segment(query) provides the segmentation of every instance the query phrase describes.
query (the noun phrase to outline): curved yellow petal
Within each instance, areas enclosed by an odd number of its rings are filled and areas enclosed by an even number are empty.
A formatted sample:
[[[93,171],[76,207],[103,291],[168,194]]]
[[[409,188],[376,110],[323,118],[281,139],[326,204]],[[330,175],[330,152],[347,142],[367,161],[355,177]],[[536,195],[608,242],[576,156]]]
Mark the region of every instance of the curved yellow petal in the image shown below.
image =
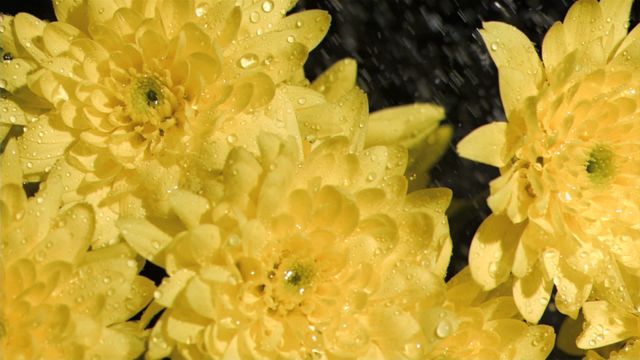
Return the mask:
[[[513,284],[513,294],[514,300],[520,312],[527,321],[534,324],[538,322],[543,314],[548,304],[553,286],[553,282],[545,277],[538,262],[531,271],[526,276],[516,279]]]
[[[555,304],[559,311],[575,319],[579,311],[591,292],[592,285],[592,281],[590,276],[575,270],[563,261],[559,263],[558,271],[554,278],[554,282],[558,291],[555,298]]]
[[[117,221],[117,225],[126,241],[139,253],[148,259],[153,261],[158,253],[162,251],[173,239],[157,227],[148,221],[143,219],[121,219]]]
[[[517,340],[510,344],[511,348],[515,349],[512,359],[544,359],[550,353],[554,346],[555,340],[555,335],[554,330],[551,326],[545,325],[539,325],[535,326],[529,326],[524,329],[523,334],[519,336]]]
[[[508,118],[511,112],[522,107],[523,106],[523,102],[526,98],[537,95],[538,91],[536,84],[530,81],[529,75],[518,70],[510,68],[502,68],[499,72],[499,82],[501,99],[505,113]]]
[[[605,27],[610,27],[609,34],[605,31],[605,38],[604,45],[609,58],[614,54],[613,52],[625,37],[627,35],[629,24],[629,16],[633,0],[601,0],[599,3],[605,23]]]
[[[335,102],[350,90],[356,86],[357,72],[357,63],[354,59],[346,58],[335,63],[314,80],[311,85],[311,88],[323,94],[328,101]]]
[[[189,228],[193,227],[200,223],[200,218],[209,208],[209,204],[207,199],[184,190],[177,190],[169,195],[169,203],[172,209],[178,216],[185,225]]]
[[[86,31],[88,23],[87,10],[86,1],[66,0],[62,0],[58,1],[53,1],[53,6],[56,17],[59,20],[73,25],[78,29]]]
[[[596,0],[580,0],[571,6],[564,20],[565,33],[568,52],[581,47],[585,44],[589,43],[596,39],[601,38],[608,29],[605,30],[601,7]]]
[[[510,90],[519,88],[521,92],[520,95],[523,98],[527,96],[535,94],[537,89],[541,85],[544,75],[542,64],[534,46],[526,35],[516,28],[508,24],[497,22],[486,22],[480,32],[491,57],[497,66],[501,84],[500,89],[500,93],[503,99],[513,96]],[[513,108],[506,105],[512,106],[511,102],[508,104],[503,102],[507,116]],[[510,73],[517,72],[519,76],[510,75],[506,79],[506,69],[511,69]],[[502,83],[511,83],[510,89],[502,89]]]
[[[408,148],[412,148],[421,142],[438,127],[440,122],[444,117],[444,109],[437,105],[425,103],[416,103],[413,104],[388,108],[370,114],[365,143],[365,147],[380,145],[394,145],[398,144]]]
[[[181,269],[169,277],[164,279],[162,283],[154,294],[155,302],[166,307],[171,307],[175,300],[187,285],[195,274],[192,270],[185,269]]]
[[[524,224],[513,224],[507,216],[491,214],[487,219],[485,219],[476,232],[472,241],[469,253],[469,264],[474,280],[481,284],[485,290],[491,290],[508,279],[512,265],[517,243],[524,228]]]
[[[325,36],[329,28],[331,17],[328,12],[321,10],[309,10],[297,13],[288,16],[281,20],[278,25],[274,29],[274,31],[285,31],[291,35],[296,42],[302,43],[309,50],[314,49]]]
[[[598,348],[624,340],[634,336],[640,335],[640,329],[637,317],[623,310],[604,301],[593,301],[584,304],[583,309],[586,325],[576,341],[579,348],[586,349]]]
[[[564,26],[561,22],[557,22],[547,31],[542,44],[542,56],[547,74],[551,74],[558,64],[565,58],[567,50],[567,46],[565,38],[565,33]]]
[[[504,150],[506,142],[506,138],[507,122],[494,122],[477,128],[464,138],[457,144],[457,151],[460,156],[467,159],[498,167],[504,166],[508,160],[504,158]]]

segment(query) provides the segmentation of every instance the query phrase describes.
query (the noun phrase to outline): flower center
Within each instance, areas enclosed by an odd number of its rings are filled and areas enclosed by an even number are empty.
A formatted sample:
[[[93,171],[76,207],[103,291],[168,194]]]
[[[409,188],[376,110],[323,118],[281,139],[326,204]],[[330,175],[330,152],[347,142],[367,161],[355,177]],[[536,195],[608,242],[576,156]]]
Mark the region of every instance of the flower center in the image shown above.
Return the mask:
[[[158,95],[156,91],[152,89],[149,89],[146,94],[147,101],[147,105],[153,107],[154,107],[158,105],[159,101]]]
[[[282,274],[282,278],[287,286],[301,295],[304,294],[306,288],[312,283],[315,273],[314,268],[312,264],[296,261],[286,265]]]
[[[604,145],[596,145],[591,151],[585,165],[585,169],[592,182],[596,184],[603,184],[610,180],[615,171],[614,163],[613,159],[614,155],[610,148]]]
[[[164,83],[156,77],[151,75],[145,75],[137,78],[130,84],[128,102],[127,106],[129,114],[135,123],[142,125],[148,124],[153,125],[154,131],[157,127],[165,131],[168,126],[167,123],[175,123],[175,121],[167,121],[173,118],[174,106],[172,99],[172,93]],[[150,131],[147,128],[145,132]]]

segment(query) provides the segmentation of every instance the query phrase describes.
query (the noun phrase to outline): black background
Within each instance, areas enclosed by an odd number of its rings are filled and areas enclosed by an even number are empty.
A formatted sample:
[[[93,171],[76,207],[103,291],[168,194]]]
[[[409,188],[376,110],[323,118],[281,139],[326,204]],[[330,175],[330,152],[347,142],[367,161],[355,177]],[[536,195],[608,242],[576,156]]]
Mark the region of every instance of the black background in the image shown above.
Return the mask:
[[[546,30],[556,21],[561,20],[573,0],[501,0],[497,1],[473,0],[301,0],[295,10],[317,8],[329,11],[333,19],[330,32],[318,48],[311,53],[306,69],[308,77],[312,79],[333,63],[345,57],[355,58],[359,65],[358,84],[368,93],[371,110],[419,101],[434,102],[443,106],[447,112],[447,122],[454,126],[455,131],[451,146],[443,160],[433,171],[433,185],[451,188],[455,197],[466,204],[466,210],[452,215],[450,219],[451,233],[454,243],[454,253],[449,271],[451,276],[465,266],[469,243],[478,225],[490,213],[484,202],[488,194],[488,182],[497,175],[496,169],[457,158],[453,149],[455,144],[473,129],[490,121],[504,118],[499,97],[496,70],[477,32],[483,21],[501,21],[514,25],[530,37],[538,49]],[[19,1],[3,1],[0,11],[11,15],[24,10],[46,20],[55,20],[50,2],[45,0]],[[541,322],[558,326],[562,318],[559,314],[549,310]],[[637,23],[640,6],[636,3],[632,12],[631,28]],[[549,359],[571,359],[555,349]],[[146,269],[153,276],[157,276],[157,271]]]

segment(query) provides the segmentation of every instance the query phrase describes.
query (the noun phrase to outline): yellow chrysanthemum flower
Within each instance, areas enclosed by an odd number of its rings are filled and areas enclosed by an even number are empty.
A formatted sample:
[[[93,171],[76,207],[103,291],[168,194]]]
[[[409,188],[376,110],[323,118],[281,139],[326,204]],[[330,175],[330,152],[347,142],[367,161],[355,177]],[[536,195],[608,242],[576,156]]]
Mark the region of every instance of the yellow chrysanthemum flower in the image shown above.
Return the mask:
[[[475,279],[489,289],[506,280],[511,272],[517,277],[513,290],[518,307],[528,321],[537,322],[547,305],[554,283],[558,290],[556,305],[560,311],[574,318],[590,293],[631,309],[626,280],[638,281],[640,254],[638,250],[640,207],[640,167],[638,107],[640,96],[636,85],[640,79],[637,29],[627,36],[628,18],[632,0],[579,0],[571,7],[563,23],[558,22],[548,31],[542,46],[542,62],[527,37],[512,26],[500,23],[486,23],[481,33],[498,68],[502,101],[508,121],[491,123],[476,130],[458,144],[458,151],[463,157],[499,167],[502,175],[492,182],[488,203],[494,213],[482,224],[473,241],[470,256],[470,266]]]
[[[351,152],[349,140],[343,137],[324,139],[303,160],[295,137],[283,142],[273,135],[264,133],[259,138],[260,154],[255,155],[240,147],[232,150],[220,175],[208,179],[200,195],[184,190],[175,190],[168,196],[169,216],[123,219],[118,222],[124,238],[143,256],[166,269],[169,275],[155,294],[156,303],[166,309],[152,330],[147,357],[154,358],[172,355],[199,358],[293,358],[322,357],[399,358],[413,351],[404,345],[423,342],[424,336],[417,314],[440,296],[451,249],[445,210],[452,194],[447,189],[428,189],[406,195],[407,181],[403,175],[407,159],[406,150],[400,147],[373,147],[361,152]]]
[[[155,287],[151,281],[136,275],[142,264],[135,260],[135,254],[125,243],[88,252],[95,222],[92,208],[84,203],[60,209],[65,169],[59,168],[52,170],[49,179],[35,196],[27,199],[22,187],[22,179],[16,147],[12,140],[7,147],[0,161],[1,186],[0,191],[1,225],[0,241],[0,356],[4,359],[132,359],[144,351],[144,334],[138,325],[126,321],[148,304]]]
[[[59,22],[46,23],[24,13],[16,15],[13,24],[17,42],[37,63],[38,67],[28,75],[29,87],[53,105],[53,115],[28,125],[26,134],[20,139],[26,176],[39,178],[48,167],[64,154],[70,163],[87,174],[83,181],[94,186],[112,182],[138,166],[142,160],[155,157],[163,151],[180,152],[187,146],[197,122],[216,121],[224,114],[248,111],[267,104],[274,94],[274,84],[297,77],[309,51],[319,42],[328,28],[329,16],[323,11],[309,11],[285,17],[293,2],[266,0],[237,6],[234,0],[171,0],[131,2],[94,1],[78,2],[69,0],[53,2]],[[239,132],[252,125],[238,123],[230,131]]]
[[[153,162],[188,164],[186,153],[199,153],[198,143],[210,143],[219,164],[223,162],[229,149],[247,142],[255,143],[254,134],[262,129],[285,136],[297,133],[297,125],[292,115],[282,116],[288,109],[267,107],[273,99],[277,103],[276,85],[286,81],[298,82],[308,51],[318,43],[328,28],[329,17],[324,11],[311,11],[285,16],[294,3],[283,0],[236,4],[235,0],[173,0],[130,2],[91,1],[79,2],[69,0],[53,2],[59,22],[45,23],[27,14],[17,14],[5,32],[14,34],[9,39],[33,65],[26,73],[28,88],[48,103],[52,109],[27,126],[18,143],[27,180],[38,182],[57,160],[63,157],[74,168],[65,202],[81,199],[95,206],[98,222],[95,238],[95,246],[103,246],[113,242],[115,231],[111,224],[119,216],[121,198],[139,185],[137,175]],[[203,136],[211,130],[216,136]]]
[[[447,290],[444,302],[423,311],[425,323],[430,324],[430,331],[425,331],[434,335],[428,346],[422,348],[424,352],[420,358],[444,360],[449,359],[504,360],[529,359],[527,360],[546,359],[553,347],[555,337],[552,327],[545,325],[529,325],[522,320],[506,283],[491,292],[484,291],[472,278],[469,268],[465,268],[447,283]]]

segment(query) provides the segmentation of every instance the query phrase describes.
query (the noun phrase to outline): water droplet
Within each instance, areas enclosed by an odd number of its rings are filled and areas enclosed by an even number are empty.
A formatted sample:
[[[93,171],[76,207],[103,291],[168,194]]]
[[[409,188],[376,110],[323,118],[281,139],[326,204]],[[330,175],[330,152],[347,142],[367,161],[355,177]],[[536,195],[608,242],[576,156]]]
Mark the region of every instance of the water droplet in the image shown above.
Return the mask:
[[[202,3],[202,4],[196,7],[195,9],[195,13],[197,17],[201,17],[206,15],[208,11],[209,4],[207,3]]]
[[[255,67],[258,64],[259,60],[258,55],[251,53],[242,56],[238,61],[238,66],[244,69],[247,69]]]
[[[493,51],[497,51],[499,49],[499,45],[498,42],[493,42],[492,44],[491,42],[490,49]]]
[[[450,334],[451,330],[451,326],[447,320],[441,320],[437,326],[436,331],[436,335],[440,338],[444,338],[448,336]]]
[[[228,238],[228,242],[230,246],[235,246],[239,245],[240,241],[240,237],[239,236],[235,234],[231,234]]]
[[[256,23],[260,20],[260,16],[258,12],[254,11],[250,14],[250,16],[249,18],[252,23]]]
[[[262,3],[262,10],[266,13],[268,13],[272,11],[274,7],[274,5],[272,1],[271,0],[267,0]]]
[[[290,43],[294,43],[295,41],[295,36],[291,35],[290,34],[287,38],[287,42]]]
[[[237,140],[237,135],[233,134],[231,134],[227,136],[227,139],[226,139],[229,144],[234,144]]]
[[[160,299],[162,296],[162,292],[160,290],[156,290],[155,292],[154,290],[153,297],[156,299]]]

